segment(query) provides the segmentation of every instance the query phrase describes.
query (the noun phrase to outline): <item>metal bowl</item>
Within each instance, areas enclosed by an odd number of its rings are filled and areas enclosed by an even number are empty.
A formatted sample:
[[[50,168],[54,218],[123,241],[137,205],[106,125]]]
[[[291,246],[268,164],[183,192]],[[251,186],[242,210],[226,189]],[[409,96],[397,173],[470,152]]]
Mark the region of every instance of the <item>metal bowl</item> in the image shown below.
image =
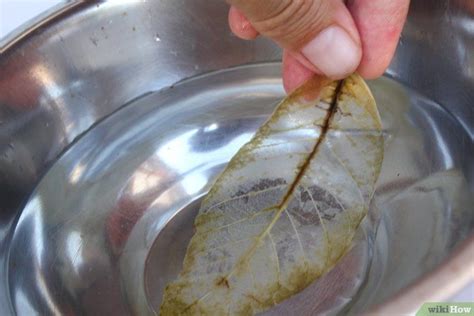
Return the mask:
[[[199,203],[212,181],[240,146],[247,141],[283,96],[279,68],[280,50],[267,39],[247,42],[234,38],[227,26],[226,4],[219,0],[144,1],[72,2],[62,5],[0,43],[0,265],[0,314],[155,314],[158,310],[163,286],[178,273]],[[327,275],[296,296],[272,309],[268,314],[355,313],[365,312],[384,313],[414,312],[423,302],[448,299],[474,279],[474,160],[474,35],[472,28],[474,9],[470,1],[429,1],[413,0],[409,17],[396,56],[384,78],[369,82],[380,109],[386,136],[385,160],[371,210],[350,253]]]

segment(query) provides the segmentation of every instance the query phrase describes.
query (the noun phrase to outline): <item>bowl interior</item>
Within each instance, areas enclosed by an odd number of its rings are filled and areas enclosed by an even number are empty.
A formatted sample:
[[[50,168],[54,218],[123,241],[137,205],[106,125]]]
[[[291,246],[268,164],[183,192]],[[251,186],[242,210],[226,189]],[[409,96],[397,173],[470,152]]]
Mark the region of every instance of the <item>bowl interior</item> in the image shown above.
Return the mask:
[[[10,245],[8,287],[14,311],[21,314],[34,310],[45,312],[123,313],[152,314],[158,310],[164,285],[177,275],[188,241],[192,234],[192,224],[202,198],[226,163],[253,134],[284,95],[281,84],[279,63],[262,63],[218,71],[190,79],[165,90],[144,95],[97,124],[78,139],[52,166],[37,186],[21,214]],[[385,135],[385,158],[369,218],[364,223],[351,251],[329,274],[299,294],[271,310],[269,314],[352,311],[360,312],[384,300],[439,263],[458,240],[462,239],[472,227],[474,215],[469,208],[473,204],[465,168],[469,163],[463,154],[473,148],[469,136],[457,119],[438,104],[388,77],[369,82],[379,108]],[[23,273],[14,273],[20,266]],[[325,300],[314,300],[315,295]]]

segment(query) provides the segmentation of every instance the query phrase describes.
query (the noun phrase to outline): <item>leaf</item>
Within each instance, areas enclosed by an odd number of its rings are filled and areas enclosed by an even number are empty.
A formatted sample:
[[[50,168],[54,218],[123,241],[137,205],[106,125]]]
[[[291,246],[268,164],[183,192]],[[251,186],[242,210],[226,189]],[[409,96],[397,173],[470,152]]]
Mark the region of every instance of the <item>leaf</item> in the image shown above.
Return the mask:
[[[261,312],[299,292],[334,266],[347,251],[358,226],[366,214],[383,159],[383,142],[380,119],[373,97],[363,80],[356,74],[342,81],[329,81],[316,76],[283,101],[270,118],[257,132],[251,141],[242,147],[216,181],[203,202],[195,223],[195,233],[188,246],[182,270],[178,278],[166,287],[160,312],[164,315],[246,315]]]

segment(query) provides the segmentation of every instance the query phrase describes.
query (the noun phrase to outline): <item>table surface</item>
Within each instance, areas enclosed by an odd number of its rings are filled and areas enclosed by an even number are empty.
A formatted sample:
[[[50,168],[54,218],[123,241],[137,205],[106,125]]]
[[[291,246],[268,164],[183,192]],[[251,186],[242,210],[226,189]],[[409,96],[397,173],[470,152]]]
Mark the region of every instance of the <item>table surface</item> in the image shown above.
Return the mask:
[[[0,0],[0,39],[6,35],[17,27],[24,23],[35,16],[56,4],[63,2],[58,0]]]
[[[58,4],[65,1],[55,0],[0,0],[0,39],[5,36],[19,26],[56,4]],[[474,301],[474,281],[462,291],[453,297],[450,301],[457,302]]]

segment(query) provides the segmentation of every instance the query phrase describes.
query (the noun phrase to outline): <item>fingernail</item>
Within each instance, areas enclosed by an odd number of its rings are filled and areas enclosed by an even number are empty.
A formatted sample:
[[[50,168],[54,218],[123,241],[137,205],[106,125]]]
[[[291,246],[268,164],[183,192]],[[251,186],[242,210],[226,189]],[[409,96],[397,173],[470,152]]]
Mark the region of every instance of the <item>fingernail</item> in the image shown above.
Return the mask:
[[[361,49],[344,29],[336,25],[333,25],[321,31],[318,35],[302,48],[301,52],[309,61],[328,77],[335,79],[342,79],[356,70],[361,60]]]

